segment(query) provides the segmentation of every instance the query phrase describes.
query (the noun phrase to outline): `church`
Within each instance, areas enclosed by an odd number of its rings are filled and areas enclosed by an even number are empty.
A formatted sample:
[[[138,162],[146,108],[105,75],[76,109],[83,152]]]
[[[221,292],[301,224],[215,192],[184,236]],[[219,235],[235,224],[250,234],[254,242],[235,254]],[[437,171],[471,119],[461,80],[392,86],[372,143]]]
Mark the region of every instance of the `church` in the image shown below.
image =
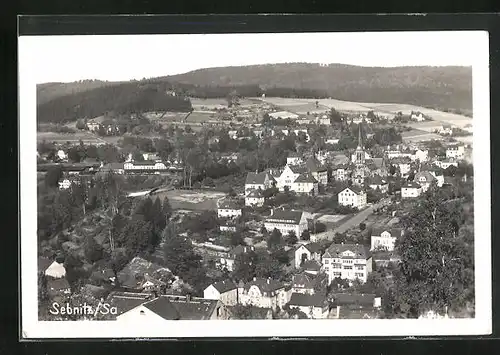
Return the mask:
[[[359,125],[358,140],[358,145],[354,153],[351,157],[351,160],[354,165],[354,169],[352,175],[352,181],[354,185],[363,186],[366,177],[370,176],[370,170],[367,164],[371,159],[370,155],[364,150],[362,139],[361,128],[361,124]]]

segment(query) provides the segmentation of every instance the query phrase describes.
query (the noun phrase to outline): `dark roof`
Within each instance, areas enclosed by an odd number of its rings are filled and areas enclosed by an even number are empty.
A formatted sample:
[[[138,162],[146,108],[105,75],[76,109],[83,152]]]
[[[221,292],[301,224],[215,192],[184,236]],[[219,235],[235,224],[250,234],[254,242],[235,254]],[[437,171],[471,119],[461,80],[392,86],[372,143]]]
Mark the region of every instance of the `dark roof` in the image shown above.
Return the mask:
[[[317,183],[318,181],[313,177],[311,173],[306,172],[301,174],[296,178],[294,182],[297,183]]]
[[[272,315],[272,311],[271,308],[263,308],[254,306],[250,306],[251,319],[264,319],[268,318],[269,315]],[[235,306],[226,306],[229,311],[233,314],[234,314]]]
[[[419,181],[420,177],[424,177],[428,183],[436,179],[429,171],[420,171],[415,174],[414,181]]]
[[[321,269],[321,265],[315,260],[307,260],[302,264],[302,268],[306,270],[317,271],[318,271]]]
[[[374,300],[377,296],[374,294],[365,294],[343,293],[337,293],[332,295],[331,299],[332,303],[336,306],[356,306],[373,307]]]
[[[327,305],[327,301],[325,293],[313,294],[313,295],[298,293],[292,293],[290,300],[288,303],[289,306],[294,306],[317,307],[323,307]]]
[[[341,257],[341,254],[347,251],[351,251],[355,254],[355,258],[362,258],[366,259],[369,258],[370,254],[366,247],[362,245],[356,244],[332,244],[326,251],[323,257],[328,257],[337,258]]]
[[[218,282],[212,284],[212,285],[220,294],[233,290],[237,288],[237,286],[233,281],[229,280],[226,280]]]
[[[263,196],[262,192],[258,189],[252,189],[248,194],[246,197],[249,198],[263,198]]]
[[[292,171],[295,174],[302,174],[307,172],[307,168],[306,165],[302,164],[303,165],[288,165],[288,166]]]
[[[115,170],[124,169],[124,163],[110,163],[103,165],[104,166],[100,169],[104,170],[106,169]]]
[[[151,301],[144,303],[143,306],[147,308],[156,314],[163,318],[167,320],[177,320],[181,318],[181,317],[177,309],[172,304],[166,296],[161,296]]]
[[[405,188],[415,188],[419,189],[422,187],[417,183],[412,181],[408,181],[400,187]]]
[[[249,172],[247,175],[246,179],[245,184],[264,184],[267,173],[265,172],[257,173]]]
[[[239,200],[231,199],[228,199],[221,201],[218,206],[218,209],[234,209],[232,210],[241,209],[242,207],[242,205],[240,201]]]
[[[313,157],[311,157],[306,161],[306,165],[309,171],[312,172],[320,172],[327,171],[327,168],[321,165],[321,164],[318,160]]]
[[[142,304],[151,298],[152,294],[147,293],[131,292],[122,292],[114,291],[107,297],[107,302],[112,306],[117,308],[118,315],[128,311]]]
[[[138,161],[130,162],[135,166],[145,166],[154,165],[157,163],[153,161],[149,161],[147,160],[145,161]]]
[[[230,250],[229,253],[230,255],[235,256],[245,253],[247,253],[255,250],[253,246],[245,246],[239,245]]]
[[[391,163],[394,164],[409,164],[411,163],[411,159],[408,157],[398,157],[391,159]]]
[[[161,297],[168,298],[169,302],[174,306],[180,316],[180,319],[185,320],[204,320],[209,319],[212,315],[218,303],[218,300],[211,300],[200,298],[195,297],[191,299],[181,296],[166,295]]]
[[[388,183],[386,180],[381,178],[380,176],[376,175],[367,179],[368,181],[368,185],[384,185]]]
[[[391,235],[391,237],[400,237],[403,230],[400,228],[390,228],[376,227],[378,228],[373,228],[371,234],[373,236],[379,236],[385,231],[389,232]]]
[[[58,291],[65,290],[70,288],[70,286],[66,278],[62,278],[56,279],[49,278],[48,280],[47,278],[47,288],[51,291]]]
[[[38,271],[41,272],[45,272],[46,269],[52,264],[52,260],[49,259],[44,257],[39,257],[38,260]]]
[[[249,282],[248,282],[244,285],[244,289],[247,291],[249,290],[251,286],[255,285],[259,288],[261,292],[269,293],[284,288],[285,286],[283,283],[269,278],[267,279],[261,278],[257,278],[253,280]]]
[[[347,187],[340,192],[342,192],[346,190],[347,189],[349,189],[359,195],[360,194],[364,192],[360,187],[356,186],[351,186]]]
[[[303,246],[312,253],[317,253],[321,252],[321,246],[319,243],[311,242],[311,243],[300,245],[297,249]]]
[[[299,224],[303,213],[302,211],[282,210],[275,210],[271,216],[267,217],[266,222],[275,222],[284,223],[295,224]]]

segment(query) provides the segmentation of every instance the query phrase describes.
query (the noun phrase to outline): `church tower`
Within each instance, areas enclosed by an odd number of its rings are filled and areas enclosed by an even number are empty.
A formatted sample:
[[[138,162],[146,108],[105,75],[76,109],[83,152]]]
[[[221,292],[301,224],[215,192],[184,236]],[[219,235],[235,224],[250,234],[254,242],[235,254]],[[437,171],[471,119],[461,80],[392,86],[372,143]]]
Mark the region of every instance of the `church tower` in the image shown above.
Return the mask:
[[[358,145],[355,152],[356,158],[356,164],[359,165],[363,165],[365,162],[365,153],[363,147],[361,129],[361,124],[359,124],[358,129]]]

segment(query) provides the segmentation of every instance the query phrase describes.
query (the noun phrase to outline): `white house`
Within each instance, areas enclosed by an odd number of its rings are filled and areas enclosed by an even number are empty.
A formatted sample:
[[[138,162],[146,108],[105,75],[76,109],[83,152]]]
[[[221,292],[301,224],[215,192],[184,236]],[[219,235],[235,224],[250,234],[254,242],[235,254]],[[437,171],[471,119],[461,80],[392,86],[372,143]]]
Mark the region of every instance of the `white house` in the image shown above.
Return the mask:
[[[293,182],[302,174],[306,173],[307,169],[305,165],[286,165],[281,174],[277,180],[276,186],[280,191],[284,190],[286,185],[292,191]]]
[[[321,164],[318,160],[313,157],[310,157],[306,162],[306,167],[313,177],[318,181],[319,185],[326,186],[328,183],[328,171],[327,167]]]
[[[443,124],[442,126],[437,129],[438,133],[442,135],[452,135],[453,133],[453,131],[451,125],[447,124]]]
[[[329,310],[329,304],[327,300],[326,294],[324,293],[317,293],[312,295],[308,294],[296,293],[292,293],[288,305],[292,309],[296,308],[305,314],[310,319],[324,319],[328,318]]]
[[[58,150],[57,155],[57,157],[61,160],[67,160],[68,157],[66,153],[62,150]]]
[[[390,229],[378,228],[373,228],[371,235],[371,250],[378,250],[380,249],[388,251],[393,251],[394,249],[397,238],[403,236],[403,230],[395,228]]]
[[[57,279],[65,277],[66,273],[66,270],[63,264],[64,263],[59,263],[55,260],[45,271],[45,276],[51,277]]]
[[[422,192],[426,192],[429,188],[431,184],[435,181],[437,185],[437,179],[428,171],[420,171],[415,174],[414,181],[415,182],[421,186],[422,190]]]
[[[308,229],[308,223],[305,215],[302,211],[286,210],[271,210],[271,215],[267,217],[264,223],[264,227],[271,233],[275,228],[280,231],[282,235],[286,235],[290,232],[294,232],[297,237],[300,237],[303,232]]]
[[[236,284],[230,280],[223,280],[225,281],[216,282],[208,286],[204,291],[204,298],[207,299],[220,300],[224,305],[228,306],[232,306],[238,304],[238,288]]]
[[[302,272],[302,273],[294,275],[292,279],[292,285],[291,292],[294,293],[311,294],[319,293],[327,289],[328,281],[327,275],[323,273],[316,275],[312,275],[306,272]]]
[[[287,304],[290,298],[290,292],[285,289],[285,285],[281,282],[270,279],[258,278],[254,278],[253,280],[238,288],[239,302],[244,305],[251,305],[263,308],[270,308],[274,310],[278,307],[283,308],[283,306]]]
[[[403,177],[407,177],[409,174],[411,170],[411,159],[406,157],[399,157],[401,158],[396,158],[391,160],[391,164],[397,166],[399,169],[402,178]]]
[[[333,170],[332,175],[335,181],[344,181],[348,180],[349,176],[349,168],[347,164],[339,164],[341,165],[337,165]]]
[[[63,190],[68,189],[71,187],[72,183],[68,178],[64,178],[66,179],[62,179],[58,182],[59,186],[59,189]]]
[[[163,162],[155,161],[146,161],[138,162],[128,161],[130,162],[125,162],[123,167],[125,171],[157,171],[166,170],[167,168]]]
[[[416,149],[412,157],[412,160],[418,160],[421,162],[426,162],[428,159],[429,150]]]
[[[293,182],[290,190],[302,194],[308,194],[317,195],[319,191],[319,184],[312,174],[308,172],[299,175]]]
[[[412,121],[413,120],[414,120],[418,122],[421,122],[426,120],[424,115],[420,112],[412,112],[410,117]]]
[[[452,166],[458,167],[458,162],[453,158],[449,158],[442,160],[438,160],[434,161],[434,165],[442,169],[446,169]]]
[[[377,175],[374,176],[367,179],[367,183],[370,188],[374,190],[377,190],[382,193],[387,193],[389,184],[386,180]]]
[[[351,186],[353,187],[348,187],[341,191],[338,195],[338,204],[345,206],[349,206],[360,209],[366,206],[367,201],[366,198],[366,192],[357,187]]]
[[[447,147],[446,152],[446,158],[450,159],[451,158],[460,160],[465,158],[465,146],[463,145],[453,145],[455,146],[451,146]]]
[[[366,282],[368,274],[372,272],[372,257],[368,250],[363,245],[353,244],[332,244],[325,252],[322,257],[323,268],[328,277],[328,282],[331,283],[333,279],[338,278],[352,280],[358,279],[362,282]]]
[[[225,199],[227,200],[219,201],[218,204],[218,217],[221,218],[234,218],[238,217],[242,215],[242,208],[240,202],[235,200],[229,199]]]
[[[297,153],[290,153],[288,157],[287,158],[287,165],[300,165],[304,163],[303,159],[301,155]]]
[[[438,187],[442,187],[444,183],[444,176],[442,172],[436,169],[430,169],[429,172],[437,181],[437,185]]]
[[[264,205],[265,199],[262,193],[262,190],[258,189],[259,190],[250,190],[250,191],[245,197],[245,205],[248,206],[255,206],[260,207]]]
[[[401,197],[404,198],[415,198],[421,195],[422,193],[422,188],[418,183],[414,182],[408,182],[401,186]]]
[[[275,181],[273,177],[269,173],[265,172],[256,173],[250,172],[247,175],[245,183],[245,194],[248,194],[252,190],[256,190],[260,189],[263,191],[271,187]]]
[[[320,244],[312,242],[314,243],[303,244],[296,248],[295,253],[294,251],[295,268],[300,268],[302,264],[306,261],[311,260],[316,260],[317,262],[321,262],[321,249]]]

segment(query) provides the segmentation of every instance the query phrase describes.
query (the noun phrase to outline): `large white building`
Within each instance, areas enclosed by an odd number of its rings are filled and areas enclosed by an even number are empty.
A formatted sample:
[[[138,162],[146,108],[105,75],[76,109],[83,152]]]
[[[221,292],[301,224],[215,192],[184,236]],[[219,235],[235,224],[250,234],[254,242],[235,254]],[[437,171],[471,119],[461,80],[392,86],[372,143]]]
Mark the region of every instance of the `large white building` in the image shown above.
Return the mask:
[[[135,162],[130,161],[124,163],[123,168],[126,172],[129,171],[160,171],[167,170],[167,169],[166,165],[162,162],[156,161],[145,161],[139,162],[135,161]]]
[[[422,193],[422,188],[418,183],[414,182],[406,182],[401,188],[401,197],[404,198],[414,198],[419,197]]]
[[[272,187],[275,182],[274,178],[267,172],[262,172],[258,173],[248,172],[245,183],[245,194],[248,194],[252,190],[257,190],[259,189],[263,191],[267,189]]]
[[[313,243],[303,244],[296,248],[294,255],[294,260],[295,268],[300,268],[303,263],[310,260],[316,260],[317,262],[321,262],[321,248],[319,244],[312,242]]]
[[[264,227],[271,233],[275,228],[280,231],[282,235],[286,235],[290,232],[294,232],[297,237],[300,237],[303,232],[308,229],[308,222],[305,215],[302,211],[284,210],[271,210],[271,215],[267,217],[264,223]]]
[[[360,209],[366,206],[367,202],[366,192],[357,187],[351,186],[353,187],[348,187],[341,191],[338,195],[338,201],[339,205],[349,206]]]
[[[250,190],[246,196],[245,197],[245,205],[247,206],[262,207],[265,201],[261,188],[256,190]]]
[[[395,247],[395,243],[397,239],[403,235],[403,230],[396,228],[373,228],[371,235],[371,246],[370,250],[380,250],[393,251]]]
[[[357,279],[363,283],[367,281],[368,274],[372,272],[372,258],[370,253],[363,245],[351,244],[332,244],[325,252],[322,257],[323,268],[328,277],[328,282],[331,283],[333,279],[338,278],[352,280]]]
[[[240,202],[235,200],[231,200],[227,200],[219,201],[218,204],[218,217],[221,218],[236,218],[241,216],[242,214],[242,207]]]
[[[220,300],[224,305],[228,306],[232,306],[238,304],[238,288],[236,284],[230,280],[226,280],[222,281],[216,282],[208,286],[204,291],[204,299]]]
[[[420,171],[415,174],[414,181],[415,182],[421,186],[422,190],[422,192],[426,192],[434,181],[437,185],[437,179],[428,171]]]
[[[247,283],[242,286],[238,287],[239,302],[244,305],[251,305],[263,308],[270,308],[274,310],[278,307],[282,309],[285,304],[287,304],[290,298],[291,292],[286,290],[284,284],[278,281],[273,280],[269,278],[268,279],[260,278],[254,278],[253,280]]]
[[[460,160],[465,158],[465,146],[463,145],[453,145],[455,146],[451,146],[447,147],[446,152],[446,158],[451,158],[455,159]]]
[[[294,119],[294,120],[299,118],[299,115],[290,112],[284,111],[279,111],[277,112],[269,113],[269,116],[274,119]]]

